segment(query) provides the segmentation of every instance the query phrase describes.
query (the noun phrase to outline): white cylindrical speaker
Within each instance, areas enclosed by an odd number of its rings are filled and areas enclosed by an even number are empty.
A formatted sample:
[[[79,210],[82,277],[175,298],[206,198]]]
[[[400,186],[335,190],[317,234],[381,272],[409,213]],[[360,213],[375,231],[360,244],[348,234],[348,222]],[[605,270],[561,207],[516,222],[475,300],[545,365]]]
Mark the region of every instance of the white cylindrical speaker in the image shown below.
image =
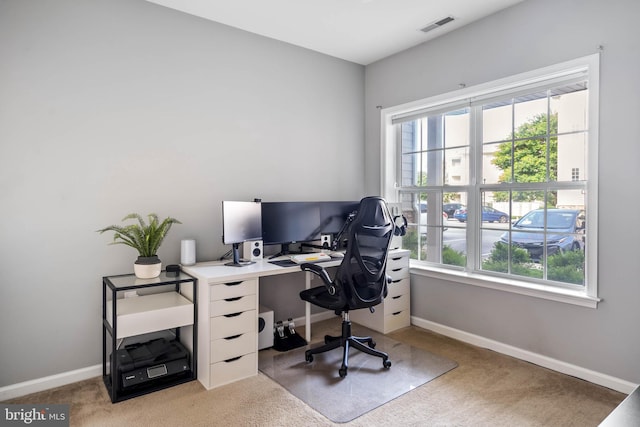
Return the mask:
[[[196,264],[196,243],[194,239],[185,239],[181,241],[181,264],[187,266]]]

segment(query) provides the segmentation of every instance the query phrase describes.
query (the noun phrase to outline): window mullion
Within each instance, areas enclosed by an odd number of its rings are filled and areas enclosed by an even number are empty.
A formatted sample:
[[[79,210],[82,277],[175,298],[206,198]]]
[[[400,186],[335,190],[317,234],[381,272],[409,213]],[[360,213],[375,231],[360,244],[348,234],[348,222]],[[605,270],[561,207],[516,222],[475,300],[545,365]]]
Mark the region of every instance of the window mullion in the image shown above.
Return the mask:
[[[482,106],[474,106],[470,108],[470,158],[474,160],[469,164],[470,169],[469,173],[470,178],[468,196],[468,212],[467,231],[466,235],[467,241],[467,269],[471,271],[480,269],[481,256],[482,252],[480,248],[481,242],[480,230],[481,220],[481,215],[479,183],[481,183],[483,155],[482,134],[483,136],[482,119]]]

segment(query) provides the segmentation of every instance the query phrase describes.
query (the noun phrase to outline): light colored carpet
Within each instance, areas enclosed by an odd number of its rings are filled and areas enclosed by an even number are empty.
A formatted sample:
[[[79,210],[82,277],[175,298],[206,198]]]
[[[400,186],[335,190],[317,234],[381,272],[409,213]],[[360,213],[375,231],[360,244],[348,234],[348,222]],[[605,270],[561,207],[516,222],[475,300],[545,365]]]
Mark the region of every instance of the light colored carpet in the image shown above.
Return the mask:
[[[473,346],[413,326],[390,334],[390,338],[456,361],[459,367],[345,424],[333,423],[263,374],[209,391],[195,381],[112,405],[100,377],[12,400],[6,403],[71,403],[71,426],[329,426],[486,426],[496,427],[557,426],[595,427],[625,398],[624,394],[484,349]],[[321,341],[323,333],[321,325],[314,324],[312,341]]]
[[[384,369],[381,358],[369,355],[352,348],[349,353],[348,375],[341,379],[338,372],[342,362],[343,349],[339,348],[323,353],[314,355],[314,360],[310,363],[305,362],[305,347],[285,352],[260,351],[259,368],[261,372],[273,379],[301,400],[331,420],[340,423],[348,422],[377,407],[420,386],[458,366],[454,361],[397,341],[358,325],[353,324],[353,333],[360,336],[371,336],[376,343],[376,349],[387,353],[392,364],[390,368]],[[339,336],[341,323],[337,323],[335,329],[328,333],[333,336]]]

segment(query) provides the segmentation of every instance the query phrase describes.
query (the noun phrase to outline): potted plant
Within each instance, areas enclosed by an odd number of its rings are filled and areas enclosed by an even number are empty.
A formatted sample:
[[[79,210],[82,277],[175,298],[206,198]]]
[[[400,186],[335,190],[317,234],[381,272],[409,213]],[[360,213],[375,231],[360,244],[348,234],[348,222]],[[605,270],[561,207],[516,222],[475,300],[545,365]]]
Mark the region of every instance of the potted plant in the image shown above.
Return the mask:
[[[137,250],[139,255],[134,264],[134,272],[137,277],[143,279],[155,278],[159,276],[162,268],[161,260],[157,257],[157,252],[165,237],[174,223],[181,224],[177,219],[169,217],[160,222],[157,215],[152,213],[147,216],[149,221],[148,225],[145,221],[139,214],[132,213],[124,217],[122,221],[133,219],[137,219],[138,223],[122,226],[112,225],[97,231],[102,234],[107,231],[114,231],[114,236],[112,244],[124,244]]]

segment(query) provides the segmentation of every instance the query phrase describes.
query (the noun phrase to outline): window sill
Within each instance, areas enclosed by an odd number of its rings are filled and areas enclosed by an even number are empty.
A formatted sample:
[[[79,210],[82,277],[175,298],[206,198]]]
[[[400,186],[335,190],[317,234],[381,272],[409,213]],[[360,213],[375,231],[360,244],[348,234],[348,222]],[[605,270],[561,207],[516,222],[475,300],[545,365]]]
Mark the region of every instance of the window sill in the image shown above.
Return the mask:
[[[549,300],[591,308],[596,308],[601,299],[596,297],[590,296],[582,291],[561,288],[545,285],[531,283],[497,277],[492,277],[461,271],[457,271],[429,266],[411,261],[410,268],[410,273],[421,276],[429,277],[471,285]]]

